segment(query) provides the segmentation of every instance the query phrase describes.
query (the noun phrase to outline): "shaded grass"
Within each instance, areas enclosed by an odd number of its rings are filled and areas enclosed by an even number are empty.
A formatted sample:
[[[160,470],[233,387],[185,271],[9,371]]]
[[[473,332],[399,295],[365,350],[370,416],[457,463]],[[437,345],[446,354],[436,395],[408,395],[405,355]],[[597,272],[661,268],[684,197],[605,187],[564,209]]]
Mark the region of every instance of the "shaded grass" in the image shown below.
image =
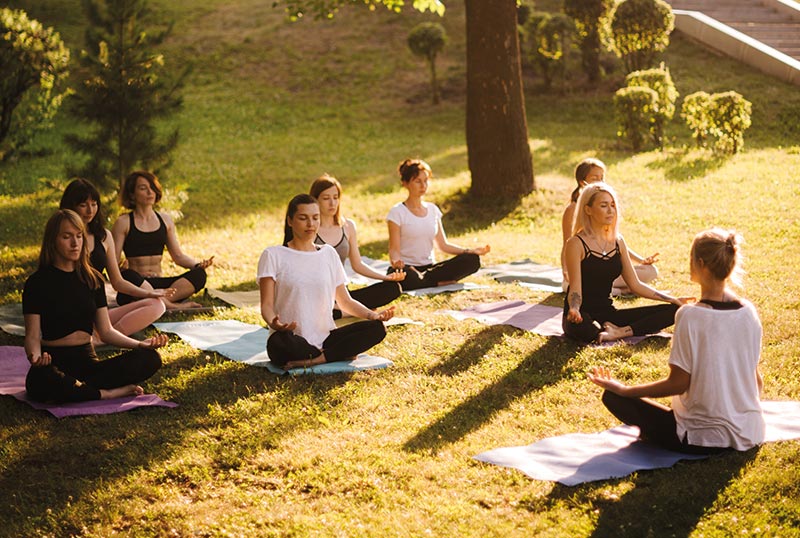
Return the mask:
[[[426,324],[393,328],[375,352],[396,362],[390,370],[314,378],[282,379],[173,340],[164,351],[165,366],[147,387],[180,404],[175,410],[147,409],[119,415],[55,421],[8,398],[0,399],[0,536],[238,536],[271,535],[664,536],[754,534],[793,536],[800,521],[799,486],[790,470],[798,466],[798,442],[778,443],[753,451],[572,488],[530,480],[517,472],[477,463],[470,456],[491,448],[529,443],[547,436],[613,426],[583,372],[593,364],[607,364],[628,382],[652,381],[665,374],[666,343],[651,340],[635,347],[585,348],[512,329],[451,320],[435,311],[510,298],[559,305],[562,297],[494,283],[488,291],[398,300],[398,313]],[[609,164],[609,179],[622,194],[625,238],[639,253],[661,252],[659,287],[682,295],[696,291],[688,281],[688,246],[695,232],[713,224],[738,228],[746,236],[746,296],[757,304],[765,329],[763,359],[767,398],[799,398],[798,283],[789,274],[798,264],[800,187],[785,179],[800,165],[800,149],[772,123],[800,104],[796,90],[674,37],[666,58],[680,92],[738,90],[755,104],[744,153],[723,159],[693,148],[678,119],[668,126],[669,149],[632,155],[617,144],[610,104],[614,79],[594,90],[574,90],[562,96],[528,91],[527,107],[538,190],[516,204],[470,198],[463,128],[463,8],[454,3],[444,20],[452,39],[440,64],[453,82],[450,96],[440,108],[424,100],[427,71],[405,50],[405,34],[423,16],[348,9],[330,23],[308,21],[292,26],[265,2],[242,0],[236,2],[154,3],[178,20],[167,50],[177,63],[195,62],[179,122],[184,138],[164,179],[169,188],[188,192],[180,228],[182,245],[191,255],[217,255],[210,286],[251,289],[259,251],[280,239],[285,201],[325,170],[345,182],[344,210],[358,222],[363,254],[386,257],[385,214],[401,198],[394,166],[407,155],[426,157],[437,174],[429,197],[443,208],[448,234],[463,245],[492,244],[488,264],[523,258],[558,263],[561,211],[573,187],[572,169],[583,156],[596,155]],[[42,225],[58,201],[64,163],[72,156],[57,142],[73,125],[62,116],[45,140],[52,152],[0,165],[0,302],[19,301],[22,284],[35,265]],[[70,43],[80,42],[80,17],[67,1],[23,3],[57,23]],[[257,313],[226,309],[205,317],[261,323]],[[0,344],[22,345],[21,339],[0,333]]]

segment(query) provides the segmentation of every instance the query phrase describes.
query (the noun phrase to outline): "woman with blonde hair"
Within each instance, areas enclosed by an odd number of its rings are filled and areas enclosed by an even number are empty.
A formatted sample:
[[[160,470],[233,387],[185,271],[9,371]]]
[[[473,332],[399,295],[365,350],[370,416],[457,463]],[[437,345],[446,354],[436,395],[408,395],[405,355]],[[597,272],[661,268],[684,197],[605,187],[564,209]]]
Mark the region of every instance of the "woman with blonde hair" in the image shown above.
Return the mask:
[[[629,336],[652,334],[673,324],[676,309],[690,299],[675,298],[656,290],[640,281],[633,267],[626,244],[618,229],[621,213],[615,191],[608,184],[598,182],[586,186],[582,191],[577,202],[575,223],[572,236],[565,245],[565,260],[570,284],[565,298],[562,325],[566,335],[582,342],[602,341],[612,341]],[[613,281],[621,275],[632,292],[642,297],[666,302],[670,304],[638,307],[618,310],[614,307],[611,295]]]
[[[747,450],[763,442],[765,430],[760,401],[763,382],[758,368],[762,336],[762,327],[755,307],[748,301],[737,296],[727,284],[736,283],[740,269],[740,236],[734,232],[714,228],[697,234],[692,245],[690,257],[690,279],[700,285],[700,299],[696,304],[683,306],[677,312],[669,364],[670,372],[667,378],[651,383],[629,386],[614,379],[606,367],[594,367],[589,375],[590,380],[604,389],[602,400],[611,413],[625,423],[639,427],[641,438],[675,451],[708,454],[728,449]],[[661,405],[647,398],[672,396],[672,408]]]

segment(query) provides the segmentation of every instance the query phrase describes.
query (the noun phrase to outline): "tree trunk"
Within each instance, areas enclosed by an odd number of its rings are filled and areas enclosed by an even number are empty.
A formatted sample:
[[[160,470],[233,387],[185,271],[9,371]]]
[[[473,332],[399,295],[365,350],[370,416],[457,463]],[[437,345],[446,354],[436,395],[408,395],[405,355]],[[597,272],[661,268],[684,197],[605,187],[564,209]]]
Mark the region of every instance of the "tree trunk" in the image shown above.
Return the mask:
[[[471,193],[482,197],[507,198],[521,197],[535,189],[521,77],[520,54],[515,0],[465,0],[467,25],[467,100],[466,131],[469,167],[472,175]]]

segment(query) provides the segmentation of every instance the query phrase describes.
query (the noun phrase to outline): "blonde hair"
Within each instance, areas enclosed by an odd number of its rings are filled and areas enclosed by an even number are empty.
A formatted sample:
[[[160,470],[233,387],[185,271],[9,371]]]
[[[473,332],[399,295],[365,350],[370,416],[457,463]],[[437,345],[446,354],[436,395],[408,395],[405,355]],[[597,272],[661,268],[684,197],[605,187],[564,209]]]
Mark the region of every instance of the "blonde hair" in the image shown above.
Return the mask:
[[[599,194],[603,192],[608,193],[611,197],[616,209],[616,215],[613,226],[614,237],[617,237],[619,233],[619,225],[622,219],[621,210],[617,195],[613,188],[609,185],[602,182],[590,184],[584,187],[580,194],[576,203],[576,208],[573,219],[572,233],[575,235],[585,229],[590,235],[595,232],[592,227],[590,216],[585,212],[585,207],[591,207]]]
[[[716,228],[712,228],[696,234],[691,249],[691,260],[697,266],[701,261],[703,266],[707,268],[713,277],[721,281],[729,281],[735,285],[741,287],[742,279],[744,272],[741,266],[742,257],[740,251],[740,247],[744,240],[737,232]]]
[[[86,229],[83,221],[79,215],[70,209],[58,209],[46,223],[39,259],[39,268],[53,266],[57,258],[57,239],[62,223],[66,221],[81,232],[84,236],[81,246],[80,256],[76,269],[79,279],[93,289],[100,287],[103,283],[102,276],[91,266],[87,246],[85,239]]]

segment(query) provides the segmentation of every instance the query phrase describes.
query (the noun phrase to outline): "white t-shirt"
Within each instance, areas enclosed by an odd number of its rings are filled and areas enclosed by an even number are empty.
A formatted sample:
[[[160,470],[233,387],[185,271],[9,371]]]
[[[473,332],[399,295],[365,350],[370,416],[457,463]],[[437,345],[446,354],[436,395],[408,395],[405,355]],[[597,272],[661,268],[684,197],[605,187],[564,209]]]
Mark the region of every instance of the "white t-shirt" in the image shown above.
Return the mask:
[[[338,286],[346,283],[346,276],[338,255],[334,249],[328,245],[323,245],[316,251],[300,251],[283,246],[268,247],[262,253],[259,260],[257,274],[257,281],[269,277],[275,280],[274,308],[283,323],[297,322],[297,327],[293,332],[303,337],[313,346],[321,348],[324,341],[335,327],[332,312],[334,305],[335,291]]]
[[[400,227],[400,258],[404,263],[414,266],[421,266],[435,263],[433,248],[433,242],[441,224],[442,212],[434,203],[422,202],[427,211],[425,218],[414,215],[403,203],[398,203],[389,210],[387,221],[393,222]]]
[[[756,371],[761,349],[762,329],[755,307],[749,301],[741,300],[744,306],[735,310],[719,310],[696,305],[684,305],[677,312],[669,364],[679,367],[691,375],[690,387],[687,391],[672,398],[672,406],[675,413],[678,437],[683,439],[685,433],[689,444],[710,447],[732,447],[738,450],[746,450],[762,442],[765,431],[756,376]]]

